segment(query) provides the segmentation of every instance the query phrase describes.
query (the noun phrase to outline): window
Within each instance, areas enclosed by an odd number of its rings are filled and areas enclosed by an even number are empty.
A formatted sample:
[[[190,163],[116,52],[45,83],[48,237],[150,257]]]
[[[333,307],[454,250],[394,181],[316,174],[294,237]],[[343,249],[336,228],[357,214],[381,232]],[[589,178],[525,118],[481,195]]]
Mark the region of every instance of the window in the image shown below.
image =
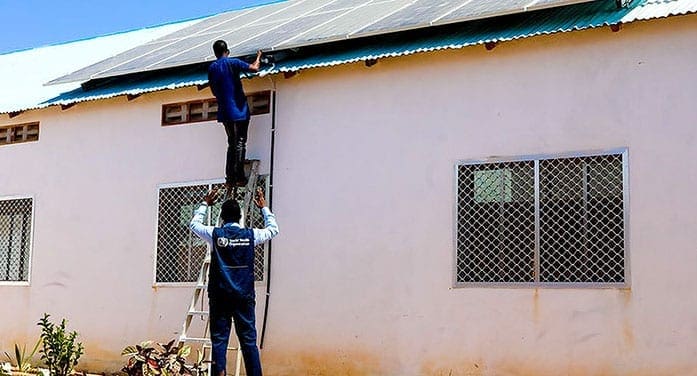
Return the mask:
[[[490,285],[622,287],[627,281],[625,226],[626,222],[626,149],[602,154],[588,154],[581,156],[544,157],[503,161],[464,163],[457,166],[456,285],[463,286]]]
[[[0,145],[2,145],[34,141],[38,141],[39,137],[39,123],[37,122],[24,124],[14,125],[0,127]]]
[[[32,198],[22,198],[20,199],[8,199],[0,200],[0,281],[9,282],[25,282],[29,280],[30,249],[32,220]]]
[[[201,100],[169,104],[162,105],[162,126],[217,120],[217,102],[215,98]],[[263,114],[270,113],[270,91],[264,91],[247,95],[248,104],[251,116]]]
[[[200,184],[164,187],[159,190],[158,227],[157,242],[156,283],[185,283],[197,281],[202,263],[207,253],[207,244],[190,231],[189,226],[194,210],[198,208],[204,196],[211,188],[216,187],[223,189],[223,184]],[[266,245],[260,245],[255,248],[255,280],[262,281],[264,277]],[[246,216],[248,227],[263,227],[263,218],[255,206]],[[220,211],[221,202],[211,208],[208,212],[207,225],[216,224]],[[260,176],[258,184],[263,187],[266,183],[266,176]],[[241,201],[244,190],[239,190],[237,199]]]

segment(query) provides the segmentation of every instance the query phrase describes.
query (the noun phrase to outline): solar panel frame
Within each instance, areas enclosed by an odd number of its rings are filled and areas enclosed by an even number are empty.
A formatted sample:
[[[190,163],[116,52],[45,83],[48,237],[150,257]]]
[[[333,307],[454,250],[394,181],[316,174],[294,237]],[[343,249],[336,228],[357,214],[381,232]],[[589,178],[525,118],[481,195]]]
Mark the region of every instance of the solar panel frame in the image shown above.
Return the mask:
[[[291,0],[258,7],[228,12],[205,19],[200,22],[154,41],[59,78],[48,83],[53,84],[110,77],[200,63],[213,60],[211,45],[217,39],[227,40],[232,56],[243,56],[254,53],[259,48],[270,51],[291,49],[345,40],[418,29],[431,26],[444,25],[541,9],[595,1],[599,0],[511,0],[501,1],[479,0]],[[170,53],[163,52],[176,50]]]

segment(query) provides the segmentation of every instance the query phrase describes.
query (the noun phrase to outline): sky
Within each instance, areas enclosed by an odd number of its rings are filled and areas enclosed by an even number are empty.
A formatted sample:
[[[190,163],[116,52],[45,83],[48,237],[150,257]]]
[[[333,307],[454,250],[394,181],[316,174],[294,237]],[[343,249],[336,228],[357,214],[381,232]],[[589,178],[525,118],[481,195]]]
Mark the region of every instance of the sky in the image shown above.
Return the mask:
[[[97,0],[0,0],[0,53],[37,47],[148,27],[206,16],[229,10],[237,9],[279,1],[277,0],[121,0],[117,1]]]

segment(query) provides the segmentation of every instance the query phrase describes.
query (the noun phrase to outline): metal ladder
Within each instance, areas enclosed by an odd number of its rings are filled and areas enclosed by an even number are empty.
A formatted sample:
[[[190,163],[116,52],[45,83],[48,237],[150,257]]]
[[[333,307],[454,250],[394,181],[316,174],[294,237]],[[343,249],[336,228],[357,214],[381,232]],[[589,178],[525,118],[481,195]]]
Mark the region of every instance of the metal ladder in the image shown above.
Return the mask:
[[[177,346],[182,346],[185,344],[200,344],[204,355],[204,360],[208,362],[208,375],[211,376],[211,359],[212,347],[210,337],[210,327],[208,305],[204,303],[205,291],[207,290],[208,280],[211,258],[211,251],[210,246],[203,261],[188,310],[184,321],[181,334],[177,342]],[[248,182],[244,190],[244,194],[242,198],[241,210],[243,214],[240,225],[244,226],[244,221],[250,214],[250,206],[257,187],[259,172],[259,160],[246,160],[245,167],[249,170],[248,177]],[[231,332],[230,341],[235,341],[236,345],[232,347],[228,346],[228,351],[232,351],[236,352],[235,371],[234,376],[240,376],[242,357],[241,350],[235,334]],[[190,334],[191,325],[195,317],[200,317],[205,323],[202,336],[198,337]],[[232,198],[236,198],[238,194],[238,188],[233,188]],[[226,194],[223,200],[230,198]],[[218,225],[222,225],[219,218],[218,219]],[[234,331],[234,324],[231,329]]]

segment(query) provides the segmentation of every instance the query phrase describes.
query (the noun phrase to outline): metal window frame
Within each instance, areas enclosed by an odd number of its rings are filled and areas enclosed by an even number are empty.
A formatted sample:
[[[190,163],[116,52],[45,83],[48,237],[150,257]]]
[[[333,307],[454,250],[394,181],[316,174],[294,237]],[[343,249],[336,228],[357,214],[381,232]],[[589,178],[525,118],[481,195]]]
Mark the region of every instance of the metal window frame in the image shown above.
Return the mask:
[[[30,199],[32,204],[29,238],[28,256],[27,260],[28,264],[27,277],[26,281],[0,281],[0,286],[8,286],[27,287],[31,286],[33,263],[33,251],[34,241],[35,223],[36,201],[34,195],[12,195],[10,196],[0,196],[0,202],[21,199]]]
[[[538,288],[561,289],[626,289],[631,288],[630,250],[629,205],[630,200],[629,185],[629,152],[628,147],[613,148],[546,154],[533,154],[517,156],[493,156],[481,159],[457,160],[454,165],[454,173],[452,197],[454,198],[453,207],[453,229],[452,275],[451,284],[452,288]],[[622,154],[623,207],[624,235],[624,282],[617,283],[547,282],[539,282],[540,268],[540,189],[539,162],[543,160],[617,155]],[[458,211],[458,200],[459,178],[458,170],[460,166],[490,164],[512,162],[534,162],[535,218],[535,276],[536,282],[457,282]]]
[[[157,257],[158,251],[157,246],[159,235],[159,228],[158,224],[159,220],[160,192],[162,189],[187,187],[199,185],[210,185],[223,184],[225,179],[206,179],[204,180],[196,180],[183,182],[169,183],[164,183],[157,185],[157,198],[153,212],[155,213],[154,218],[154,231],[155,235],[152,246],[153,252],[152,279],[152,287],[157,288],[165,287],[172,288],[191,288],[196,286],[197,282],[157,282]],[[265,286],[268,275],[268,241],[264,246],[264,256],[263,279],[259,281],[255,281],[255,287]],[[267,178],[265,192],[268,192],[269,182]],[[210,210],[208,214],[210,215]]]

